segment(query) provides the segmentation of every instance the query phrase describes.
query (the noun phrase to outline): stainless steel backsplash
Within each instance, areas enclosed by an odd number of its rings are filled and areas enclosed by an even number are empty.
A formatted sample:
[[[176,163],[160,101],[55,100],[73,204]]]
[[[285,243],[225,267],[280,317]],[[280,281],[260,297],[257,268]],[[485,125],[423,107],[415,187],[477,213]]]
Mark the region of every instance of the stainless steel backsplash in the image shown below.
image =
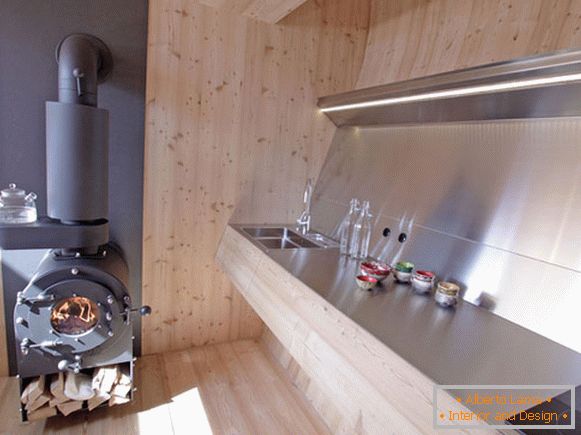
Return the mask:
[[[343,127],[338,129],[316,187],[313,202],[313,226],[323,232],[334,236],[352,197],[370,200],[375,217],[375,228],[370,250],[372,256],[393,263],[399,260],[410,260],[419,267],[434,270],[439,278],[458,282],[463,289],[462,298],[581,353],[581,187],[581,117],[568,118],[377,127]],[[401,232],[408,234],[408,240],[401,245],[396,239]],[[381,233],[384,227],[391,228],[391,236],[385,239]]]

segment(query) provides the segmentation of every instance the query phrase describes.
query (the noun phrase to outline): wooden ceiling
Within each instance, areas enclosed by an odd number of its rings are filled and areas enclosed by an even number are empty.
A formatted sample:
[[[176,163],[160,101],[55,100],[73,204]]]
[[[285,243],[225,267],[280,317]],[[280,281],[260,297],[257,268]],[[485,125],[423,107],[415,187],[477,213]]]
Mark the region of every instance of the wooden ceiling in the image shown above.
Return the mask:
[[[296,9],[307,0],[200,0],[198,2],[206,5],[223,9],[240,14],[246,17],[273,24],[278,22]]]

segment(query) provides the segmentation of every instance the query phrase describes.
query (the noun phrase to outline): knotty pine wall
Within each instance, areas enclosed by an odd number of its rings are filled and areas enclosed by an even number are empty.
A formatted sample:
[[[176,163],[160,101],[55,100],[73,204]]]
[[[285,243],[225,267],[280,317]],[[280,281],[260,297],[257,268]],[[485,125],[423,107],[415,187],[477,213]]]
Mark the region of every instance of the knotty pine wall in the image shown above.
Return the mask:
[[[414,78],[478,65],[568,48],[581,48],[581,0],[371,0],[370,28],[364,61],[356,88],[361,88]]]
[[[143,300],[153,308],[153,314],[143,322],[143,349],[146,354],[261,335],[263,324],[217,267],[214,258],[220,238],[228,221],[232,218],[240,222],[294,222],[301,210],[303,189],[307,178],[318,174],[335,128],[315,107],[317,96],[349,90],[355,86],[363,59],[369,17],[368,0],[309,1],[277,24],[267,24],[221,9],[216,9],[188,0],[150,0],[147,89],[143,281]]]
[[[581,46],[581,0],[309,0],[277,24],[267,24],[243,16],[249,0],[237,0],[238,5],[214,9],[191,0],[154,0],[150,1],[146,143],[144,247],[144,301],[153,307],[153,315],[143,323],[144,351],[150,353],[258,335],[262,329],[261,322],[214,264],[215,250],[226,223],[232,218],[240,222],[293,222],[300,211],[302,191],[307,176],[317,176],[335,128],[314,107],[318,96],[528,55]],[[199,0],[207,4],[225,5],[215,0]]]

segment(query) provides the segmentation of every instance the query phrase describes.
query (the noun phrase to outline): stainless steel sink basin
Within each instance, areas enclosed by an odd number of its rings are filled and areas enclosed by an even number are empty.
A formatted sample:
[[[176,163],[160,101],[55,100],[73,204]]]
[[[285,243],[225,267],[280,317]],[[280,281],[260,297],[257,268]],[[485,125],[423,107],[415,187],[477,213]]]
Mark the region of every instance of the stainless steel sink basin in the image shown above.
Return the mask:
[[[246,227],[242,229],[249,235],[254,238],[283,238],[288,230],[287,228],[281,227]]]
[[[325,239],[325,237],[317,233],[311,234],[304,236],[286,227],[242,227],[242,230],[258,243],[267,249],[289,249],[312,248],[324,248],[331,247],[329,243],[319,243],[316,241]],[[327,241],[331,239],[326,238]]]

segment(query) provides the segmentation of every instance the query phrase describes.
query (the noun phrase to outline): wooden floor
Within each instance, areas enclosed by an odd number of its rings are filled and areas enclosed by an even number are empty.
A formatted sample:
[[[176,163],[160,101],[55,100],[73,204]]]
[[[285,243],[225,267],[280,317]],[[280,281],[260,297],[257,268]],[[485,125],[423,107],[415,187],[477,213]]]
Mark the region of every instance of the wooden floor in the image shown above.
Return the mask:
[[[56,417],[43,421],[22,425],[18,420],[17,385],[15,379],[0,377],[0,433],[5,434],[39,434],[44,433],[118,435],[135,434],[288,434],[325,434],[330,432],[301,394],[290,382],[280,367],[267,358],[259,344],[253,341],[240,341],[232,343],[203,347],[186,351],[143,357],[137,362],[136,381],[137,391],[135,400],[129,404],[66,417]]]

